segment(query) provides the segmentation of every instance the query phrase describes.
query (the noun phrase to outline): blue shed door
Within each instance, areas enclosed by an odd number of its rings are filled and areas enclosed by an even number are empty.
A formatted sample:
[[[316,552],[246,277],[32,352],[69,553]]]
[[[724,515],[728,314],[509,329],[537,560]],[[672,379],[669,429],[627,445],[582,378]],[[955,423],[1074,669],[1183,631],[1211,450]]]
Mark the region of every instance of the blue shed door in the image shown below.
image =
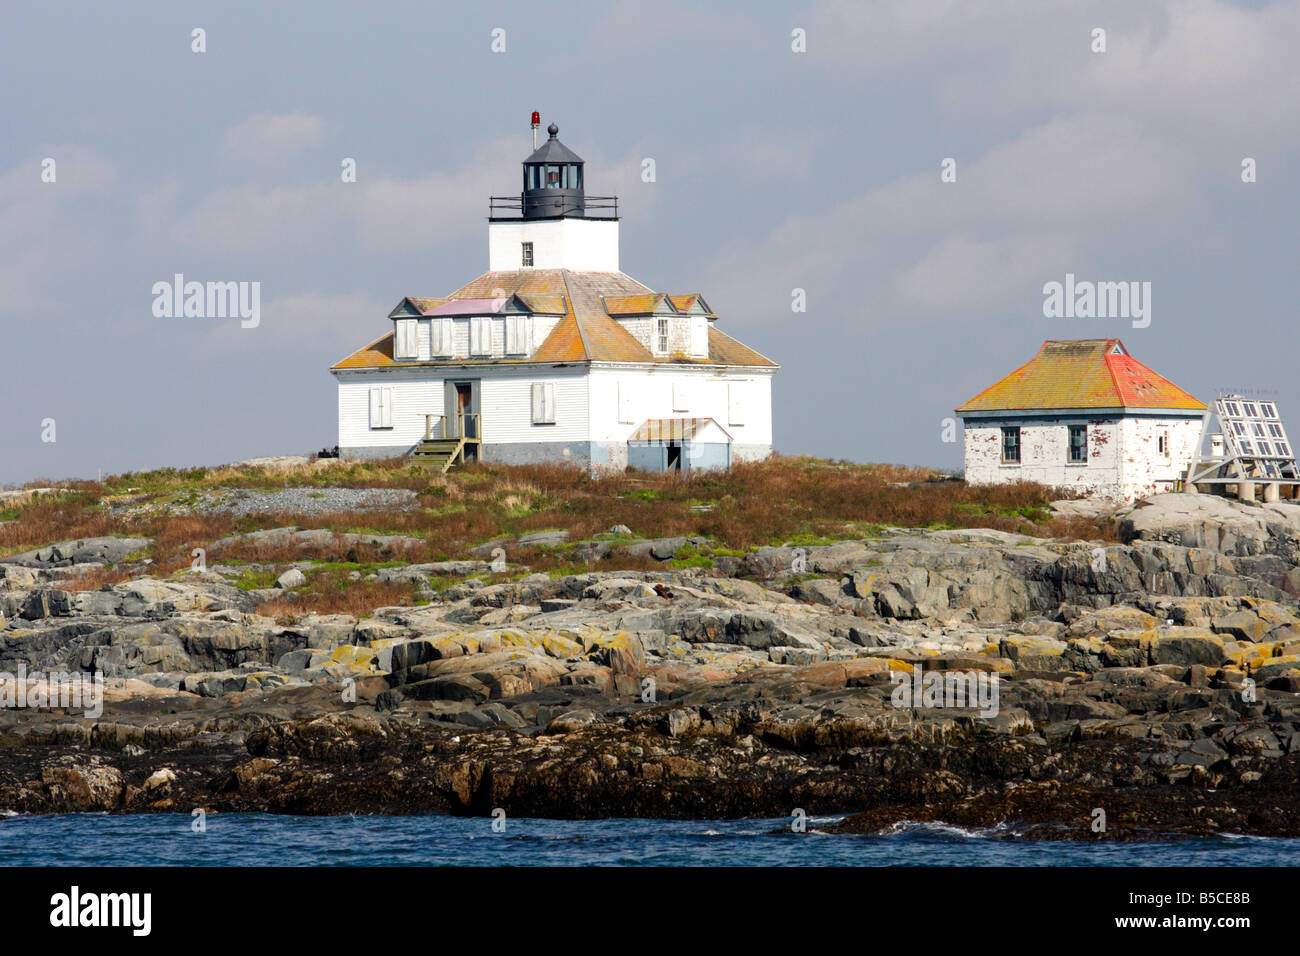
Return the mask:
[[[644,472],[663,472],[666,468],[666,449],[663,445],[651,443],[628,442],[628,466]]]

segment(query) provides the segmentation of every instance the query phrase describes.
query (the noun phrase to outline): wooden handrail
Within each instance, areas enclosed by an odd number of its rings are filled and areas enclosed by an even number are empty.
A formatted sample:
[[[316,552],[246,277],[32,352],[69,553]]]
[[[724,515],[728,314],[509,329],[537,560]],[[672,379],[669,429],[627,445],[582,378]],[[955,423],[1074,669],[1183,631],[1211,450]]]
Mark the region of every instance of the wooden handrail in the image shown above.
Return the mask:
[[[456,434],[449,434],[448,416],[440,414],[426,413],[424,416],[426,423],[424,440],[430,440],[435,437],[441,438],[466,438],[465,419],[472,419],[472,435],[468,435],[468,440],[482,442],[482,418],[481,413],[459,413],[455,416]],[[436,418],[438,422],[436,437],[433,423]]]

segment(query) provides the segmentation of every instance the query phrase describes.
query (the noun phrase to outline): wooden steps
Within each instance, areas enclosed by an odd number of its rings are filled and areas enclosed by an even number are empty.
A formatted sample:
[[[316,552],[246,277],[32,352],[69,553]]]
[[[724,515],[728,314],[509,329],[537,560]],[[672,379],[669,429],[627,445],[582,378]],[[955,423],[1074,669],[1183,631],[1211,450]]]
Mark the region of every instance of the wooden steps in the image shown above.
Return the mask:
[[[463,460],[465,438],[447,438],[445,439],[427,439],[420,442],[409,457],[412,462],[431,470],[435,469],[444,474],[459,460]]]

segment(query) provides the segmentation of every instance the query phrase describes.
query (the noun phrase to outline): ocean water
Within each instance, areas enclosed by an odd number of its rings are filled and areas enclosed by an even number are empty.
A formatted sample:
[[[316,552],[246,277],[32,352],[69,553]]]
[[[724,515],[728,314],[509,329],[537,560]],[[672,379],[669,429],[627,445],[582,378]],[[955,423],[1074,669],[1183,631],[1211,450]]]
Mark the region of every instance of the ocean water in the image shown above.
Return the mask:
[[[832,835],[819,828],[839,818],[811,817],[807,833],[790,833],[788,820],[671,821],[640,819],[573,821],[507,818],[504,832],[494,832],[491,818],[350,816],[312,817],[257,814],[209,814],[205,832],[194,832],[187,814],[109,815],[105,814],[14,815],[0,820],[0,866],[30,865],[245,866],[274,865],[427,866],[685,866],[1223,866],[1300,864],[1300,840],[1231,836],[1108,844],[1089,844],[1009,838],[1004,831],[974,831],[932,824],[905,825],[880,835]]]

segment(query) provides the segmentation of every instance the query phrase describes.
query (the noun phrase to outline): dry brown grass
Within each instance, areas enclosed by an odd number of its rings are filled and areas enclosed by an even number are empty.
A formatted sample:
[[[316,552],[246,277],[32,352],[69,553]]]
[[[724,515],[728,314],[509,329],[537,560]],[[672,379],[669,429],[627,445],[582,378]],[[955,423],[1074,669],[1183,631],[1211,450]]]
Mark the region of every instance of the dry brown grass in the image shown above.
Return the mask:
[[[101,566],[80,569],[75,573],[59,579],[58,585],[61,589],[69,591],[93,591],[100,590],[106,586],[122,583],[140,576],[140,571],[122,567],[110,568]]]
[[[0,524],[0,555],[16,553],[65,540],[119,533],[113,520],[101,509],[94,507],[97,499],[93,493],[74,493],[69,495],[41,496],[19,509],[19,515],[16,519]]]
[[[407,583],[360,580],[351,582],[341,571],[322,571],[313,575],[307,586],[298,590],[296,600],[278,599],[265,602],[258,606],[256,613],[273,618],[294,617],[308,613],[361,615],[368,614],[378,607],[415,605],[416,593],[414,586]]]
[[[879,526],[938,528],[982,527],[1052,537],[1118,540],[1114,524],[1084,518],[1054,519],[1045,506],[1065,493],[1033,484],[979,487],[941,480],[925,469],[775,457],[762,462],[741,464],[724,473],[679,474],[591,473],[569,465],[506,466],[474,463],[445,476],[424,474],[400,461],[264,472],[243,468],[160,472],[106,479],[104,486],[81,482],[72,494],[36,500],[18,510],[16,519],[0,525],[0,555],[79,537],[136,534],[153,538],[154,573],[166,574],[189,566],[191,551],[237,532],[284,526],[407,535],[421,540],[414,548],[387,549],[342,543],[311,549],[242,542],[223,550],[219,558],[277,565],[304,559],[349,563],[420,562],[465,558],[470,547],[491,540],[551,529],[567,529],[571,542],[596,536],[621,523],[643,538],[702,534],[733,550],[788,541],[804,543],[869,535]],[[129,488],[134,477],[150,488],[206,487],[271,480],[281,487],[298,479],[366,487],[407,487],[418,492],[418,507],[384,512],[360,511],[313,515],[274,514],[238,519],[222,514],[160,515],[134,520],[113,516],[96,504],[109,488]],[[562,568],[572,558],[540,550],[510,555],[541,569]]]

